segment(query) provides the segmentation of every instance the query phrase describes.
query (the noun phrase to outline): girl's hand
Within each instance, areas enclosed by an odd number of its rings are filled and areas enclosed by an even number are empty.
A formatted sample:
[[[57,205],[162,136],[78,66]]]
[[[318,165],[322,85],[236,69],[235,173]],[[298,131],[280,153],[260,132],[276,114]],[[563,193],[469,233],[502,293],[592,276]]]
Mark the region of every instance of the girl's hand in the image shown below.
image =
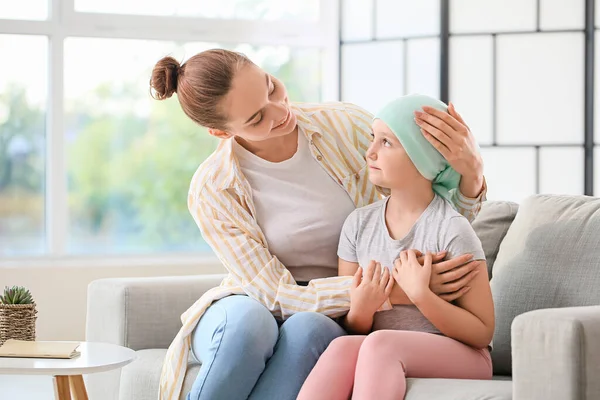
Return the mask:
[[[391,275],[388,268],[384,268],[383,274],[381,264],[372,260],[364,272],[362,268],[358,268],[354,276],[353,283],[350,294],[351,300],[351,314],[360,314],[366,316],[373,316],[376,312],[389,297],[394,284],[394,280]]]
[[[429,287],[432,267],[432,254],[428,252],[425,256],[423,265],[420,264],[415,251],[411,250],[405,250],[400,253],[400,257],[394,262],[394,269],[393,276],[395,280],[413,303],[417,302],[421,298],[430,291]]]
[[[425,138],[437,149],[453,168],[463,177],[483,183],[483,161],[475,139],[469,128],[458,112],[455,109],[453,104],[449,102],[448,113],[436,109],[428,106],[423,107],[423,112],[419,111],[415,112],[415,120]]]

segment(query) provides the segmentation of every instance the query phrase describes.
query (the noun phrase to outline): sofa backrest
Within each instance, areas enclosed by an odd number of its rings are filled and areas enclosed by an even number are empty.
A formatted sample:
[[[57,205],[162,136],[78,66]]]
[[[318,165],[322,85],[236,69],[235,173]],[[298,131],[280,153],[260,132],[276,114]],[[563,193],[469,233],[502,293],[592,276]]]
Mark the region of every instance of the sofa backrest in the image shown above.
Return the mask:
[[[517,315],[537,309],[600,305],[600,198],[583,196],[535,195],[522,202],[515,218],[501,244],[493,266],[493,276],[491,284],[496,314],[496,324],[493,353],[494,373],[498,375],[511,375],[511,323]]]
[[[489,278],[493,277],[493,268],[501,243],[505,236],[517,213],[519,205],[516,203],[505,201],[488,201],[483,203],[481,210],[472,225],[477,235],[481,241],[486,258]]]

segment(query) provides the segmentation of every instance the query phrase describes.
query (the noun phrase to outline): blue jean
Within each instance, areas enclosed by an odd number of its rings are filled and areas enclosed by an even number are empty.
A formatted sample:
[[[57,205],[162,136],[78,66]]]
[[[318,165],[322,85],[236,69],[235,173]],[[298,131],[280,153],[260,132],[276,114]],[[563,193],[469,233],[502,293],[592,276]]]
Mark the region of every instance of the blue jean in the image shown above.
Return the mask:
[[[336,322],[325,316],[314,312],[303,312],[295,314],[280,324],[262,304],[246,296],[234,295],[215,302],[201,318],[192,335],[192,355],[203,364],[186,400],[289,400],[295,400],[302,385],[321,355],[332,340],[346,333]]]

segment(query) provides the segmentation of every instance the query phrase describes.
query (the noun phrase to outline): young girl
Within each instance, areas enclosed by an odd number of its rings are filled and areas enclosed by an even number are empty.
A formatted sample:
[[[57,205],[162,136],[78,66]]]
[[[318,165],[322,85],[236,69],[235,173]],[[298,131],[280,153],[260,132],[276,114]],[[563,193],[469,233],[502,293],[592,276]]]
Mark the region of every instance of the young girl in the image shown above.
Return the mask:
[[[307,379],[298,398],[303,400],[336,399],[403,399],[406,391],[405,377],[471,379],[490,379],[492,375],[491,357],[488,350],[494,331],[494,310],[485,261],[480,264],[478,274],[471,283],[469,292],[453,304],[443,301],[428,289],[433,258],[445,252],[447,257],[469,254],[476,260],[485,260],[481,243],[467,220],[453,209],[448,200],[458,185],[459,176],[419,131],[415,112],[425,105],[446,112],[447,108],[443,103],[422,95],[409,95],[396,100],[389,104],[376,116],[372,125],[373,140],[367,152],[370,182],[391,189],[391,195],[385,199],[352,212],[343,225],[338,251],[340,275],[354,275],[355,279],[351,294],[351,308],[345,319],[347,331],[368,336],[345,336],[334,340],[323,354]],[[395,305],[383,311],[391,293]],[[410,249],[416,249],[425,254],[424,262],[418,261],[419,252]],[[400,285],[392,292],[393,280]]]

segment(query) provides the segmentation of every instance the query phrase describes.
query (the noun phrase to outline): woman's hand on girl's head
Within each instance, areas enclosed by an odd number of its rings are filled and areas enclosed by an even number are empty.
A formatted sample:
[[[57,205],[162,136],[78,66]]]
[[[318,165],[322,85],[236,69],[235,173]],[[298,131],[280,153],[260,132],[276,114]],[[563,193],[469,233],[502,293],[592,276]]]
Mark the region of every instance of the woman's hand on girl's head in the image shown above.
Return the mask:
[[[448,113],[427,106],[423,107],[423,111],[419,111],[415,112],[415,121],[420,128],[423,135],[442,155],[455,170],[462,176],[479,180],[483,178],[483,161],[476,141],[468,126],[460,115],[455,109],[453,104],[449,102]]]

